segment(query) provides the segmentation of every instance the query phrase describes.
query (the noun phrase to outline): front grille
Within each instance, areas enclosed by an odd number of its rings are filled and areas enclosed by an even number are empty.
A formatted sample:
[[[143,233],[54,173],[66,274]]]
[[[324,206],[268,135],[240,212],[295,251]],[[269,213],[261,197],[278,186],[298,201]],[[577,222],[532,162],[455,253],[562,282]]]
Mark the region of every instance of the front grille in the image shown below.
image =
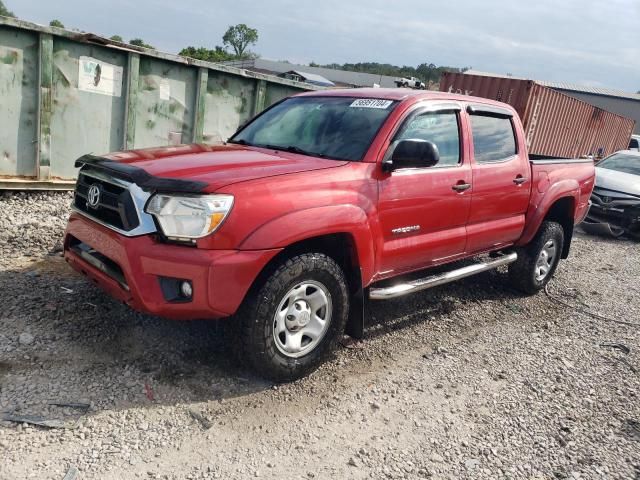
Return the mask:
[[[79,172],[74,198],[74,205],[77,209],[91,217],[107,225],[126,232],[133,230],[140,225],[135,203],[129,189],[122,185],[122,182],[113,183],[105,179],[100,175],[92,175],[91,170]],[[90,205],[89,199],[91,186],[96,186],[99,190],[99,202],[94,206]]]
[[[592,201],[599,204],[628,205],[632,206],[640,203],[640,198],[635,195],[620,192],[612,190],[608,190],[598,187],[594,187],[592,194]]]

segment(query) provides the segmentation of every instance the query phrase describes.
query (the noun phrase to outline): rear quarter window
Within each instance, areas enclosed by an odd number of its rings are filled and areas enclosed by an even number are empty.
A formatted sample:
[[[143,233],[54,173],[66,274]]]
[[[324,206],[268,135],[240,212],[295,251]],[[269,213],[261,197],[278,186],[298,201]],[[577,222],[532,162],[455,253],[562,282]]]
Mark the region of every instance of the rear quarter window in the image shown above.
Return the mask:
[[[511,118],[505,117],[500,117],[477,114],[470,115],[471,121],[475,160],[480,163],[486,163],[502,161],[511,157],[517,153],[515,135]]]

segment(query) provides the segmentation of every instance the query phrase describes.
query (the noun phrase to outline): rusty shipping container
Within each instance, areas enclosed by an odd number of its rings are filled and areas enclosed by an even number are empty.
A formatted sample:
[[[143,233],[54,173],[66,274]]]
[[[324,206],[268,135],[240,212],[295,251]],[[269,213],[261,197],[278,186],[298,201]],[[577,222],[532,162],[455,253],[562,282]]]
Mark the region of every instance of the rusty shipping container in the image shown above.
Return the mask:
[[[530,80],[446,72],[441,79],[440,90],[502,101],[513,106],[520,116],[524,126],[529,153],[536,156],[574,158],[591,154],[608,155],[618,150],[626,149],[635,125],[634,120],[606,111]]]
[[[117,42],[88,33],[79,33],[53,27],[46,27],[12,18],[0,17],[0,189],[69,189],[73,187],[77,171],[74,160],[85,153],[98,154],[121,149],[134,149],[194,142],[213,143],[225,140],[242,124],[268,106],[290,95],[319,87],[231,67],[187,58]]]

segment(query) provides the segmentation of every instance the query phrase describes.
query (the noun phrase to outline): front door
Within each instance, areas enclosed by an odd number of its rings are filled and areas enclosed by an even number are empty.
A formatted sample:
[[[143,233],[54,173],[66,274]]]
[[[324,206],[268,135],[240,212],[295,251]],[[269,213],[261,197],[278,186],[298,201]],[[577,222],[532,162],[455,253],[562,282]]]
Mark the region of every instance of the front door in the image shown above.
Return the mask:
[[[440,109],[434,107],[418,109],[408,113],[392,140],[390,149],[401,139],[419,139],[433,142],[439,150],[440,160],[435,166],[397,170],[383,175],[379,182],[379,201],[378,210],[382,233],[382,243],[379,247],[378,275],[384,277],[437,264],[464,254],[466,242],[466,223],[470,208],[472,174],[469,161],[463,149],[461,115],[458,105],[447,104]]]

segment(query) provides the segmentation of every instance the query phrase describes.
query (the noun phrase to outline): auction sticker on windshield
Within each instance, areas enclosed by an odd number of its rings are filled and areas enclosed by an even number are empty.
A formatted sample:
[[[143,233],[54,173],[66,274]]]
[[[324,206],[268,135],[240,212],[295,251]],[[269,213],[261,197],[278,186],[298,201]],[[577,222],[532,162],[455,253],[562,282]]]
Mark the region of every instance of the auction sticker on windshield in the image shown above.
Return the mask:
[[[369,108],[382,109],[386,109],[394,102],[390,100],[370,99],[358,99],[350,104],[350,107]]]

